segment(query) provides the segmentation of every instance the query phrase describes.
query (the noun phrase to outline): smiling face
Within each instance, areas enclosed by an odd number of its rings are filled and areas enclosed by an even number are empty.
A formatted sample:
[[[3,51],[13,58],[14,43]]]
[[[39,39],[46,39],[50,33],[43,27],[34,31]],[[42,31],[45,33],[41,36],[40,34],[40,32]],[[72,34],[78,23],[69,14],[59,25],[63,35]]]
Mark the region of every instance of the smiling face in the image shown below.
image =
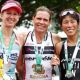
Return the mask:
[[[1,15],[3,26],[8,27],[14,27],[19,20],[20,16],[16,9],[14,8],[10,8],[1,13]]]
[[[34,17],[33,18],[34,27],[36,31],[41,32],[46,32],[48,28],[48,27],[50,24],[50,14],[46,11],[38,11]]]
[[[76,19],[75,19],[70,16],[65,16],[63,20],[62,21],[61,27],[63,31],[68,35],[66,36],[75,36],[78,31],[78,27],[79,25]]]

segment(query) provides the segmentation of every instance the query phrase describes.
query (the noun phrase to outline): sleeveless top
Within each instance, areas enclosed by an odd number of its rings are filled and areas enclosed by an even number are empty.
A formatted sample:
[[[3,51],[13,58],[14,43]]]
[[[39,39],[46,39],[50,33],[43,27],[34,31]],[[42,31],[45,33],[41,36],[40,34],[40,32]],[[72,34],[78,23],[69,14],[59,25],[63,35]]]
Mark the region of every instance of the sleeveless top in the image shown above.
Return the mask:
[[[64,47],[64,43],[63,43],[60,55],[60,59],[61,63],[60,61],[61,74],[61,80],[80,80],[80,47],[77,53],[77,55],[75,59],[74,58],[73,71],[75,70],[75,78],[74,76],[70,78],[66,78],[65,76],[66,72],[66,64],[67,62],[65,58],[65,54]],[[73,55],[73,54],[75,47],[76,46],[68,46],[68,55],[69,61],[70,61]]]
[[[24,52],[25,58],[25,68],[24,72],[25,70],[24,80],[52,80],[52,72],[51,59],[53,55],[54,51],[54,48],[52,40],[52,34],[49,32],[46,33],[46,37],[44,49],[42,56],[42,60],[41,63],[42,67],[42,71],[41,72],[37,72],[33,69],[35,69],[36,59],[36,57],[34,49],[35,43],[33,37],[33,35],[34,37],[33,32],[30,32],[27,37],[24,47],[23,46],[25,53]],[[38,48],[40,48],[41,43],[40,45],[40,43],[36,45],[38,45]]]
[[[15,40],[13,44],[11,52],[8,54],[4,53],[4,52],[1,41],[0,39],[0,68],[1,68],[3,64],[3,75],[4,80],[12,80],[16,80],[15,70],[16,68],[16,63],[19,55],[20,47],[18,42],[17,39],[16,34],[15,36]],[[5,57],[3,56],[5,55],[9,56],[7,58],[8,61],[7,64],[4,64]],[[8,48],[6,48],[5,50],[7,53],[8,49]],[[0,70],[0,74],[1,76],[1,72]],[[1,80],[3,80],[3,79],[0,79]],[[15,34],[15,33],[14,32],[14,34]]]

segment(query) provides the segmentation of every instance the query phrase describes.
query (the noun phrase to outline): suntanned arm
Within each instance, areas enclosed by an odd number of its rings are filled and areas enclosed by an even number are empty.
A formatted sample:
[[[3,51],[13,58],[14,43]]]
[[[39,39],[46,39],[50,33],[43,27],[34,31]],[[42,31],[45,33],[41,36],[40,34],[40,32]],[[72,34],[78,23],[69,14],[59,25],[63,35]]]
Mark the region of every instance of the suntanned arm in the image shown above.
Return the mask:
[[[22,48],[19,55],[16,66],[16,68],[19,73],[23,73],[23,68],[24,60],[24,56],[22,52],[22,49],[24,48]]]
[[[53,33],[52,35],[54,47],[54,52],[53,57],[51,63],[53,65],[58,65],[60,62],[59,58],[60,52],[61,45],[60,47],[61,43],[61,39],[57,34]]]
[[[55,54],[56,54],[58,58],[60,58],[60,54],[62,46],[62,42],[60,42],[56,44],[55,47]]]
[[[62,42],[60,42],[56,44],[55,47],[55,54],[54,52],[53,56],[51,64],[53,65],[57,65],[60,64],[60,60],[59,57],[60,59],[60,54],[62,46]]]
[[[61,38],[57,35],[58,34],[52,33],[52,37],[54,46],[58,43],[61,42]]]
[[[23,47],[27,34],[28,33],[24,32],[22,33],[18,33],[17,36],[18,34],[18,39],[20,43],[21,48],[20,51],[18,59],[16,64],[16,68],[18,72],[20,77],[23,77],[24,65],[24,49],[23,51],[24,48]]]

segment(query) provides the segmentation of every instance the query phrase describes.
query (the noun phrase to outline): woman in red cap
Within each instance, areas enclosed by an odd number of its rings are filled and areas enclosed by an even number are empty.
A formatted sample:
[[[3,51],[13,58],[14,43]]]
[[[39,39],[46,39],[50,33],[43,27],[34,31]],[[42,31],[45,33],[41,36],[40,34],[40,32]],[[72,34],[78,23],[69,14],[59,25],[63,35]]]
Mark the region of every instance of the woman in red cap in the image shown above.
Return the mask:
[[[19,2],[12,0],[5,2],[2,7],[1,10],[1,15],[2,23],[0,31],[0,80],[16,80],[15,72],[15,68],[18,56],[19,56],[19,53],[21,45],[19,40],[20,40],[18,36],[16,34],[13,29],[15,28],[17,22],[18,22],[22,12],[22,8]]]

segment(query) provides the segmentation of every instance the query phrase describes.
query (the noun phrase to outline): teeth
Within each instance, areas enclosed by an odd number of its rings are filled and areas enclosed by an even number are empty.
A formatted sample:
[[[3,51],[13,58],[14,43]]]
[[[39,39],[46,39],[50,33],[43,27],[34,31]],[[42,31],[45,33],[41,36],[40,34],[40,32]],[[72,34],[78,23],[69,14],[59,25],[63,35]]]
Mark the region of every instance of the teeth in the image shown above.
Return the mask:
[[[12,22],[14,21],[10,21],[8,22]]]
[[[12,19],[8,19],[9,22],[13,23],[13,20]]]
[[[66,30],[69,32],[70,32],[74,31],[71,29]]]
[[[13,21],[11,20],[8,21],[11,23],[13,23]]]

